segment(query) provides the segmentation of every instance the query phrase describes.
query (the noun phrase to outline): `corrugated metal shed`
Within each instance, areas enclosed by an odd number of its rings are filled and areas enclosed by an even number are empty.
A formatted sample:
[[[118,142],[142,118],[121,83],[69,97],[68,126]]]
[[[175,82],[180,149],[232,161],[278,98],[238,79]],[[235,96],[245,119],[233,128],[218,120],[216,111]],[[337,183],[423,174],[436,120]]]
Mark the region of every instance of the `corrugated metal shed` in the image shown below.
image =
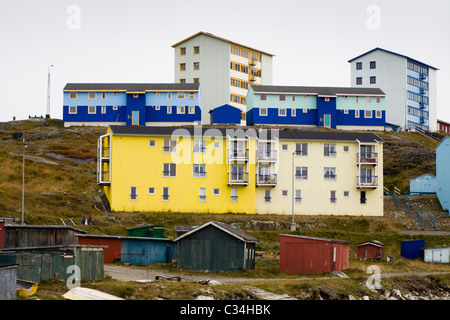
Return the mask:
[[[360,259],[365,259],[363,260],[370,259],[374,260],[378,259],[382,259],[384,255],[384,244],[376,240],[373,240],[369,241],[357,244],[357,257]]]
[[[450,263],[450,247],[446,246],[447,247],[435,247],[425,248],[424,251],[424,261],[426,262],[441,263],[446,263],[446,264]]]
[[[123,237],[121,240],[121,262],[128,263],[135,265],[154,265],[160,263],[171,263],[176,257],[176,244],[173,240],[162,238],[131,237],[130,237]]]
[[[18,265],[14,264],[0,264],[0,300],[15,300],[17,296],[16,291],[17,271]]]
[[[164,226],[158,225],[142,225],[144,226],[140,226],[132,228],[127,228],[127,236],[136,237],[141,237],[160,238],[164,238]]]
[[[80,233],[86,233],[86,231],[67,226],[51,225],[21,225],[9,224],[5,226],[5,248],[37,247],[46,246],[75,245],[77,241],[75,234]]]
[[[254,269],[255,265],[255,245],[259,240],[246,234],[238,229],[222,222],[210,221],[185,233],[173,240],[178,243],[178,266],[183,269],[215,272],[224,271],[236,271],[242,269]]]
[[[410,193],[420,193],[418,194],[427,193],[436,193],[437,191],[436,177],[432,175],[428,174],[427,174],[411,179],[410,180]]]
[[[401,257],[408,259],[412,259],[423,258],[423,250],[425,246],[425,241],[423,240],[404,240],[406,241],[401,241]]]
[[[349,268],[349,241],[304,236],[294,235],[280,234],[280,272],[292,273],[309,274],[326,272],[341,271]]]

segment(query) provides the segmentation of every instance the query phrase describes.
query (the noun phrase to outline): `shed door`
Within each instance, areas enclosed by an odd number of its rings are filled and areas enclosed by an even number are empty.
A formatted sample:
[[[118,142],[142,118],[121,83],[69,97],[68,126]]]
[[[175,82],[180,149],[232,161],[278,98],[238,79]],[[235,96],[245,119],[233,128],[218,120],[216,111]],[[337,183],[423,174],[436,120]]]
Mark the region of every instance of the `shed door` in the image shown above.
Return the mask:
[[[433,250],[432,253],[432,261],[435,262],[441,262],[441,250]]]
[[[324,114],[324,127],[331,128],[331,114]]]

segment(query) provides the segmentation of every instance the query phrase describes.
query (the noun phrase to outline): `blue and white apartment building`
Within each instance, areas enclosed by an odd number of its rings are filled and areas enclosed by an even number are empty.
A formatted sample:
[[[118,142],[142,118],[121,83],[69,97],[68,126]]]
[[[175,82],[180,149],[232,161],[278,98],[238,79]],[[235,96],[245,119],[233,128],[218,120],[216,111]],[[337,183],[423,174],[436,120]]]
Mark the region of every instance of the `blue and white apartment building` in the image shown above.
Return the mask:
[[[116,83],[109,84],[105,83],[68,83],[63,90],[63,119],[65,127],[82,125],[93,126],[125,125],[160,126],[195,125],[201,122],[201,93],[199,84],[176,83],[160,84],[128,83],[124,84]]]
[[[348,61],[351,65],[351,87],[374,87],[382,89],[386,95],[386,123],[405,129],[414,129],[417,127],[431,131],[437,131],[437,68],[407,56],[380,48],[375,48]]]
[[[251,85],[247,97],[247,125],[297,125],[311,127],[325,127],[333,129],[356,130],[384,130],[385,124],[385,94],[380,88],[359,88],[284,86],[269,86],[263,85],[259,86]]]

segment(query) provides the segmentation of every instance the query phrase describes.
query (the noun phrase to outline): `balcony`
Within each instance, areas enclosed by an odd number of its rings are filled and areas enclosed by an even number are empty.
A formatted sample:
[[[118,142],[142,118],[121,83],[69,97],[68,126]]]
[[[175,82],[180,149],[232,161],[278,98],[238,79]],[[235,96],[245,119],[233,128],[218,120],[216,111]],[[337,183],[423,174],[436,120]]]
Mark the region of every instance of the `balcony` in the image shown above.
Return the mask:
[[[248,80],[251,81],[256,81],[255,76],[251,74],[248,75]]]
[[[257,63],[255,59],[249,59],[248,65],[249,64],[251,66],[256,66]]]
[[[357,188],[377,188],[378,186],[378,176],[366,175],[360,175],[362,176],[357,176]]]
[[[262,162],[273,162],[277,161],[277,150],[258,150],[256,153],[256,157],[257,161]]]
[[[369,164],[377,165],[378,163],[378,153],[368,152],[360,152],[362,153],[357,153],[357,161],[358,163]]]
[[[427,77],[425,73],[419,73],[419,78],[422,80],[427,78],[425,77]]]
[[[110,180],[111,182],[110,175],[110,171],[108,170],[102,170],[98,172],[97,177],[97,183],[100,185],[110,185]]]
[[[249,161],[249,149],[235,148],[231,148],[229,149],[228,150],[228,160],[231,161]]]
[[[249,173],[247,172],[238,171],[234,172],[232,171],[228,173],[228,185],[248,185],[249,183]]]
[[[421,95],[422,93],[422,95],[426,93],[426,90],[424,88],[420,88],[419,91]]]
[[[257,177],[257,186],[276,186],[277,184],[277,174],[258,174]]]

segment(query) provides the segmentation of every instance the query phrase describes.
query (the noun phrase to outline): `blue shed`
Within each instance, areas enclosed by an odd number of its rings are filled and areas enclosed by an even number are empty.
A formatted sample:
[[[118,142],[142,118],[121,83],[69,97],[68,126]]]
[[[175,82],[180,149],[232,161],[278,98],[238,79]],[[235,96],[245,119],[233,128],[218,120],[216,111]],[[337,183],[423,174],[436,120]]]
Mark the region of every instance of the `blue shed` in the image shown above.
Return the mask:
[[[240,109],[227,104],[215,108],[210,111],[211,115],[211,124],[236,124],[240,125],[243,115],[241,114],[244,112]]]
[[[177,245],[173,240],[162,238],[132,237],[123,237],[121,241],[121,261],[125,263],[129,263],[133,265],[154,265],[160,263],[170,263],[177,257]]]
[[[423,240],[406,240],[401,242],[401,255],[403,258],[413,260],[419,258],[423,258],[423,250],[425,246],[425,241]]]
[[[437,189],[436,181],[436,177],[430,174],[426,174],[412,179],[410,179],[410,192],[411,194],[416,193],[422,194],[423,193],[436,193]]]
[[[436,193],[441,205],[444,210],[449,210],[450,206],[450,184],[448,183],[450,180],[450,167],[448,164],[448,160],[450,157],[450,136],[446,136],[436,148],[436,177],[437,189]]]

